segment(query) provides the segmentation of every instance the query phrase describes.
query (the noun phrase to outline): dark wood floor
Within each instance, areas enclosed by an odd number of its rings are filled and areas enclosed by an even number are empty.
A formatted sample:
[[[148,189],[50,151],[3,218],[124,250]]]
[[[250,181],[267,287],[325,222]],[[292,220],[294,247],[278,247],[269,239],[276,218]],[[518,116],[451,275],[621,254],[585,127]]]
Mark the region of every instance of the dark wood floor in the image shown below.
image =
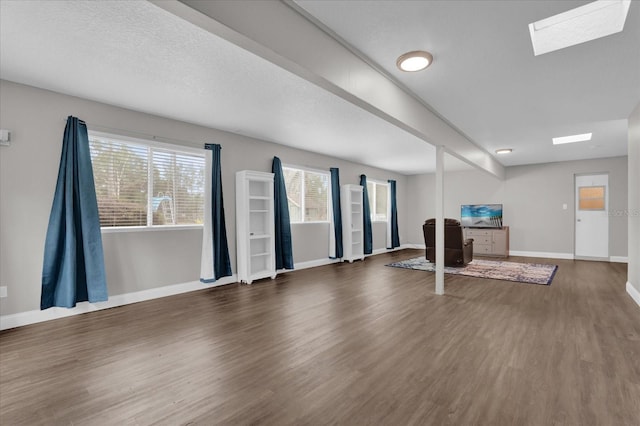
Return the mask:
[[[584,261],[546,260],[560,266],[551,287],[453,276],[446,276],[446,296],[435,296],[432,273],[385,267],[391,261],[418,256],[422,251],[403,250],[350,264],[339,264],[292,272],[248,286],[230,285],[8,330],[0,334],[0,425],[242,424],[307,425],[342,424],[427,425],[640,425],[640,309],[625,292],[626,265]]]

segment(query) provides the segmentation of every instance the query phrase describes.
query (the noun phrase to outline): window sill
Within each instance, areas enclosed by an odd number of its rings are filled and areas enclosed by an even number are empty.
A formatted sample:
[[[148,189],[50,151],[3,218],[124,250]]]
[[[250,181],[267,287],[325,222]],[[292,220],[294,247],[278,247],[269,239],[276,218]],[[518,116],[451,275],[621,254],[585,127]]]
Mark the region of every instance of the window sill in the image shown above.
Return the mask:
[[[327,221],[310,221],[306,222],[291,222],[291,225],[298,225],[315,224],[329,224],[329,222]]]
[[[204,225],[170,225],[166,226],[160,225],[155,226],[139,226],[117,227],[101,227],[101,233],[104,234],[115,233],[138,232],[170,231],[189,230],[202,230]]]

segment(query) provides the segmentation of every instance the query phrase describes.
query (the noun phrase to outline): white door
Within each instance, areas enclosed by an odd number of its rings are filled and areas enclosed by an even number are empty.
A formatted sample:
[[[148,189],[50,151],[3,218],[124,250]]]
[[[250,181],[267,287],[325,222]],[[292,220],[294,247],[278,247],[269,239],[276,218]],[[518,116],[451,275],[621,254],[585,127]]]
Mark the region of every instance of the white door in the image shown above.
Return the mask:
[[[609,198],[608,187],[608,174],[599,174],[595,175],[575,175],[575,258],[588,258],[609,259],[609,243],[608,202]]]

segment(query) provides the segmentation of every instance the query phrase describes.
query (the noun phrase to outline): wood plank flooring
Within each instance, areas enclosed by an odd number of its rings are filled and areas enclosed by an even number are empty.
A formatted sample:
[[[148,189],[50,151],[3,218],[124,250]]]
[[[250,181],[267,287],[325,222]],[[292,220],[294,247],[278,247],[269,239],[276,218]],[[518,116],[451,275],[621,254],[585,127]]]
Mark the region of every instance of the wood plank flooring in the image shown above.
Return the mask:
[[[368,258],[363,262],[339,264],[286,273],[275,280],[262,280],[250,285],[231,285],[115,308],[0,332],[0,425],[204,425],[233,424],[302,425],[636,425],[640,424],[640,309],[625,292],[626,264],[578,261],[510,258],[517,261],[540,261],[560,265],[551,287],[446,275],[445,296],[435,296],[433,273],[385,267],[387,263],[420,255],[423,251],[405,250]]]

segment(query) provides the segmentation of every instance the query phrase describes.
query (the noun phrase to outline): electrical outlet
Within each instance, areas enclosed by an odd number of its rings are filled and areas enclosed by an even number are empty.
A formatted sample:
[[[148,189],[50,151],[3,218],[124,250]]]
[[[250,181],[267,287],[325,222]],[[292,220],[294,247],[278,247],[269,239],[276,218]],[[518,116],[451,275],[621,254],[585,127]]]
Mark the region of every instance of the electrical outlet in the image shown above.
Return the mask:
[[[5,286],[0,286],[0,298],[6,298],[7,296],[7,287]]]

